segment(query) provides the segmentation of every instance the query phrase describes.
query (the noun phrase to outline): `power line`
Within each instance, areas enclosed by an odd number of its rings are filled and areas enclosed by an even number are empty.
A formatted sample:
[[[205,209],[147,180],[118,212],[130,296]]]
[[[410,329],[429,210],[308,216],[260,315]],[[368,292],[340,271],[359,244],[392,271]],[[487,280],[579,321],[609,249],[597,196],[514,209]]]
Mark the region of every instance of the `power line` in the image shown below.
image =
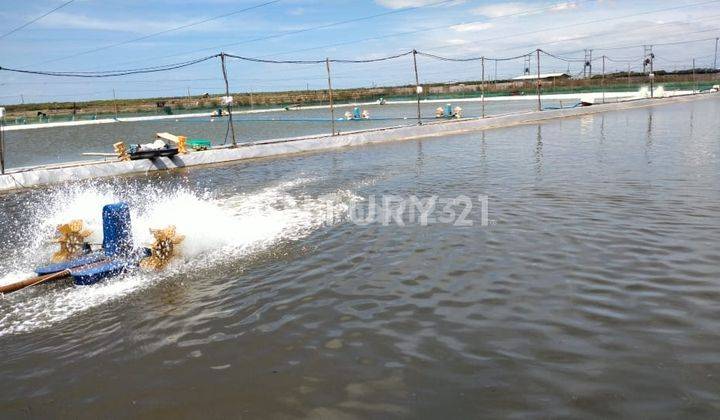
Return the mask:
[[[679,6],[656,9],[615,17],[597,19],[589,21],[560,26],[552,28],[521,33],[515,33],[476,41],[479,42],[485,42],[505,39],[511,37],[534,34],[561,29],[596,23],[600,23],[615,20],[645,15],[691,7],[700,6],[712,3],[716,3],[720,0],[711,0]],[[346,45],[355,44],[371,40],[378,40],[392,37],[444,29],[465,24],[479,22],[481,21],[472,21],[426,28],[416,30],[390,34],[349,41],[302,49],[298,50],[294,50],[263,56],[261,57],[267,57],[294,53]],[[555,4],[547,7],[530,9],[495,17],[496,19],[531,14],[555,8],[557,5]],[[432,50],[445,49],[452,44],[440,44],[423,50]],[[577,38],[586,38],[596,36],[591,35]],[[479,60],[480,56],[473,59]]]
[[[301,29],[285,31],[275,34],[258,37],[236,42],[191,50],[180,53],[176,53],[158,57],[153,57],[152,60],[156,61],[160,59],[182,56],[205,51],[222,49],[235,46],[293,35],[345,25],[350,23],[354,23],[391,15],[408,12],[430,7],[434,7],[456,2],[458,0],[443,0],[436,2],[419,6],[413,6],[366,16],[339,21],[329,23]],[[125,62],[124,64],[144,62],[149,60],[147,59]]]
[[[687,64],[688,60],[673,60],[661,57],[656,57],[655,59],[657,60],[666,62],[671,63],[683,63]],[[709,55],[695,56],[694,59],[699,60],[705,59],[708,58],[713,57],[713,54],[707,54]]]
[[[683,9],[690,7],[700,6],[712,3],[718,3],[720,0],[708,0],[706,1],[665,8],[655,9],[647,11],[634,13],[622,16],[596,19],[580,22],[575,22],[570,24],[557,26],[550,28],[518,33],[514,33],[478,40],[475,42],[485,42],[501,40],[521,36],[538,34],[539,33],[580,26],[605,22],[620,19],[624,19],[644,15],[674,10]],[[434,50],[446,48],[452,44],[441,44],[429,48],[425,48],[425,50]]]
[[[212,21],[232,16],[260,8],[279,2],[283,0],[273,0],[248,7],[201,20],[187,24],[156,32],[128,40],[91,49],[62,57],[48,60],[34,64],[32,66],[37,66],[69,59],[112,48],[119,46],[125,45],[157,36],[185,29]]]
[[[556,41],[546,42],[539,46],[543,47],[548,45],[588,38],[601,36],[613,33],[615,31],[609,31],[602,34],[594,34],[571,38],[567,38]],[[666,22],[649,26],[645,26],[629,30],[628,32],[640,30],[644,30],[651,27],[655,27],[679,23],[689,23],[673,21],[671,22]],[[533,43],[515,47],[511,51],[523,48],[528,48],[537,47],[537,44]],[[701,20],[710,19],[714,19],[720,15],[712,15],[697,19],[693,23]],[[583,50],[573,50],[555,54],[558,55],[571,54],[577,52],[583,52]],[[702,31],[684,32],[683,35],[687,35],[695,33],[706,32],[709,30],[700,30]],[[520,58],[526,56],[527,53],[514,57],[510,57],[507,59]],[[469,59],[463,59],[457,61],[479,60],[481,57]],[[623,62],[623,59],[615,59],[616,62]],[[637,59],[628,59],[627,62],[633,62]],[[622,47],[625,48],[634,48],[635,46],[631,46],[629,47]],[[637,47],[641,47],[643,45],[638,43]],[[661,37],[668,37],[667,33]],[[686,41],[689,42],[696,42],[697,40]],[[486,60],[490,60],[492,59],[486,56]],[[601,60],[600,56],[594,60]],[[672,34],[672,36],[677,36],[677,34]],[[562,57],[561,59],[566,59],[566,57]],[[578,59],[569,59],[573,61]],[[717,28],[710,30],[717,30]],[[430,54],[424,53],[422,53],[428,55]],[[447,61],[453,61],[452,59]]]
[[[418,51],[418,55],[420,55],[431,58],[443,61],[458,62],[465,62],[485,60],[494,61],[508,61],[515,60],[520,58],[525,57],[532,53],[532,52],[527,53],[511,57],[496,58],[490,57],[483,57],[455,58],[451,58]]]
[[[35,22],[40,20],[58,10],[74,2],[76,0],[70,0],[60,5],[40,16],[27,22],[20,26],[10,31],[0,35],[0,39],[2,39],[18,31],[19,31]]]
[[[656,46],[682,45],[685,44],[699,42],[711,40],[715,40],[717,38],[713,37],[711,38],[707,38],[690,40],[669,42],[663,43],[654,43],[651,45]],[[605,48],[599,48],[599,50],[617,50],[624,49],[641,47],[643,45],[631,45],[633,46],[628,46]],[[716,31],[719,29],[715,28],[714,29],[692,32],[694,33],[701,32]]]
[[[314,64],[326,61],[324,60],[265,60],[264,57],[268,57],[287,54],[295,52],[302,52],[343,45],[354,44],[371,40],[377,40],[397,36],[413,34],[468,24],[482,21],[483,22],[490,20],[527,15],[553,9],[565,3],[555,3],[546,7],[525,9],[520,11],[497,16],[487,19],[472,21],[466,21],[449,25],[438,26],[434,27],[379,36],[321,46],[272,54],[253,58],[243,57],[249,61],[271,63],[298,64]],[[384,59],[377,59],[375,60],[331,60],[332,62],[341,63],[354,63],[384,61]],[[445,1],[424,6],[425,7],[436,6],[440,4],[449,2]],[[185,53],[169,55],[159,58],[164,58],[180,55],[185,55]],[[512,60],[513,56],[508,58],[496,58],[493,60]],[[580,0],[576,3],[595,1],[596,0]]]
[[[344,25],[350,23],[354,23],[374,19],[380,17],[397,14],[429,7],[435,7],[450,3],[456,2],[458,0],[445,0],[425,5],[408,7],[372,15],[360,17],[307,28],[282,32],[278,34],[269,35],[255,38],[243,41],[226,44],[219,46],[223,48],[239,45],[282,37],[290,35],[294,35],[311,31]]]
[[[222,76],[212,78],[198,78],[176,79],[158,79],[136,80],[123,80],[122,83],[158,84],[169,83],[176,83],[199,82],[208,81],[223,82]],[[235,78],[229,77],[229,82],[249,82],[256,81],[260,82],[267,81],[285,81],[308,80],[326,80],[326,76],[309,76],[307,77],[266,78]],[[11,85],[49,85],[66,84],[75,85],[86,82],[82,81],[70,81],[42,80],[36,81],[30,80],[28,81],[6,82],[0,83],[0,86]],[[352,75],[340,76],[333,74],[333,79],[345,78],[350,79],[356,78]],[[110,83],[117,84],[116,80],[97,80],[93,83]],[[182,87],[188,87],[183,84]]]
[[[607,31],[606,33],[594,34],[571,38],[566,38],[561,40],[547,42],[542,45],[556,44],[562,42],[574,41],[582,39],[600,37],[611,34],[616,31]],[[604,47],[602,46],[593,46],[593,50],[605,51],[627,49],[641,47],[649,43],[648,41],[640,44],[633,45]],[[679,23],[692,24],[689,22],[684,22],[670,21],[648,26],[637,27],[637,28],[628,30],[623,33],[625,35],[629,32],[634,32],[640,30],[646,30],[649,28]],[[686,35],[714,31],[720,31],[720,28],[712,28],[703,30],[688,32],[683,30],[682,35]],[[583,52],[584,49],[565,51],[557,54],[560,55],[571,54]],[[714,19],[720,16],[720,15],[712,15],[697,19],[695,19],[692,23],[707,19]],[[659,38],[664,38],[677,36],[677,33],[665,33],[657,38],[652,38],[655,40]],[[696,40],[688,41],[689,42],[696,42]]]
[[[247,61],[271,64],[294,64],[298,65],[317,64],[327,62],[353,64],[374,63],[393,60],[407,56],[411,54],[416,54],[441,61],[468,62],[481,60],[496,61],[509,61],[532,55],[534,51],[512,57],[504,57],[500,58],[486,57],[449,58],[420,51],[411,50],[406,52],[372,59],[335,59],[313,60],[272,60],[221,53],[178,63],[131,69],[95,71],[76,71],[72,72],[60,71],[50,71],[34,70],[0,67],[0,71],[6,71],[18,73],[57,77],[102,78],[169,71],[191,66],[221,56]],[[584,60],[579,58],[566,58],[538,48],[537,51],[559,60],[567,62],[578,62]],[[654,46],[663,45],[679,45],[716,38],[707,38],[699,40],[688,40],[653,44]],[[608,60],[620,62],[625,60],[614,59],[604,56]],[[188,80],[203,80],[201,79],[184,79]]]
[[[238,59],[245,61],[274,64],[317,64],[324,63],[328,61],[332,63],[371,63],[391,60],[409,55],[413,53],[413,51],[406,52],[388,56],[371,59],[358,59],[354,60],[350,59],[300,60],[272,60],[250,57],[246,57],[230,54],[225,54],[226,57]]]
[[[275,62],[296,63],[297,61],[288,60],[286,61],[259,60],[254,58],[235,56],[237,58],[246,59],[254,61],[267,62]],[[381,58],[383,59],[369,60],[336,60],[336,62],[347,62],[352,63],[363,62],[367,62],[382,61],[388,58]],[[677,44],[689,42],[696,42],[702,40],[693,40],[691,41],[685,41],[670,43],[666,44]],[[325,60],[316,60],[312,61],[310,60],[306,60],[306,63],[312,64],[321,62]],[[639,13],[640,14],[654,13],[659,11],[668,10],[668,9],[661,9],[647,12]],[[687,7],[701,4],[712,3],[713,1],[705,2],[689,5]],[[115,76],[120,71],[113,71],[113,73],[109,75],[103,77]],[[158,71],[162,70],[166,68],[166,66],[157,66]],[[478,58],[471,58],[469,59],[461,59],[464,61],[474,60]],[[134,69],[128,71],[132,72],[128,74],[135,74],[136,69]],[[521,14],[527,14],[528,10],[524,12],[518,12]],[[431,54],[423,53],[429,56],[433,56]],[[391,34],[387,36],[393,36],[397,34]],[[99,77],[97,74],[91,77]],[[624,48],[629,48],[633,46],[629,46],[627,47],[621,47]],[[60,74],[49,74],[53,76]],[[492,60],[492,58],[488,58],[486,59]],[[530,9],[533,10],[540,10],[538,9]],[[658,45],[665,45],[663,44],[655,44]],[[628,17],[626,16],[622,17],[619,18]],[[455,24],[450,26],[456,26]],[[620,61],[619,59],[614,61]],[[141,71],[145,73],[145,70]],[[553,28],[552,30],[558,28]],[[38,72],[34,74],[39,74]],[[81,77],[80,75],[76,77]],[[634,14],[633,16],[638,14]],[[675,8],[668,8],[671,9]]]
[[[562,43],[570,41],[575,41],[583,39],[600,37],[614,33],[617,31],[612,30],[604,33],[586,35],[572,38],[565,38],[561,40],[545,42],[541,46],[546,46],[552,44]],[[671,21],[648,26],[639,27],[625,31],[622,35],[627,35],[627,33],[642,30],[646,30],[649,28],[663,26],[671,24],[681,23],[690,24],[689,22],[683,22]],[[711,29],[689,32],[684,31],[682,35],[712,31],[720,31],[720,28],[711,28]],[[585,52],[585,49],[580,49],[578,50],[565,51],[555,54],[562,55]],[[720,15],[712,15],[700,19],[696,19],[693,23],[702,20],[720,17]],[[616,49],[626,49],[638,47],[642,47],[643,44],[637,44]],[[659,38],[664,38],[670,36],[676,36],[679,34],[675,33],[669,34],[666,33]],[[598,47],[593,46],[592,50],[608,50],[608,48]],[[535,44],[527,44],[527,45],[515,48],[528,48],[533,46]],[[594,60],[601,60],[600,56]]]
[[[399,36],[407,35],[465,25],[473,23],[532,14],[553,9],[560,5],[564,4],[562,2],[539,8],[532,8],[497,16],[487,19],[460,22],[452,24],[419,29],[350,41],[303,49],[283,52],[259,57],[253,57],[251,61],[262,62],[262,57],[267,57],[320,49],[363,42],[372,40],[376,40]],[[266,36],[229,44],[224,44],[214,47],[197,49],[153,58],[155,60],[186,55],[196,52],[205,51],[217,48],[223,48],[233,46],[290,35],[352,23],[398,13],[429,7],[433,7],[448,3],[452,3],[457,0],[445,0],[438,2],[429,4],[422,6],[415,6],[382,13],[323,25]],[[325,61],[323,60],[282,60],[281,62],[288,64],[315,64],[316,61]],[[129,62],[125,62],[125,64],[147,61],[148,60],[136,60]],[[577,3],[595,1],[597,0],[578,0]],[[720,0],[713,0],[709,2],[715,2]]]
[[[643,15],[656,13],[690,7],[699,6],[720,1],[720,0],[711,0],[707,1],[684,5],[658,9],[616,17],[606,18],[560,26],[548,29],[544,29],[521,33],[517,33],[479,40],[475,42],[484,42],[500,40],[513,37],[535,34],[553,30],[562,29],[595,23],[599,23],[619,19],[623,19]],[[298,50],[294,50],[268,55],[271,56],[282,55],[347,45],[355,44],[372,40],[379,40],[397,36],[401,36],[432,31],[480,22],[484,22],[491,19],[485,19],[432,27],[428,27],[416,30],[390,34],[330,44]],[[508,14],[494,17],[494,19],[532,14],[557,7],[560,3],[541,8],[528,9]],[[444,49],[453,44],[442,44],[435,46],[423,50],[431,50]]]
[[[32,70],[9,68],[0,66],[0,71],[6,71],[18,73],[49,76],[60,77],[95,78],[115,77],[136,74],[140,74],[160,72],[178,69],[190,66],[218,57],[219,53],[214,55],[179,63],[135,69],[123,70],[116,70],[97,72],[83,72],[79,71],[73,72],[59,72]]]
[[[420,29],[370,37],[348,41],[301,49],[294,50],[271,54],[263,57],[266,57],[296,53],[347,45],[352,45],[364,42],[385,39],[399,36],[403,36],[449,28],[505,18],[534,14],[540,12],[553,9],[565,3],[557,3],[546,7],[527,9],[515,12],[496,16],[489,18],[479,20],[465,21],[448,25],[444,25],[431,27],[425,27]],[[581,0],[576,3],[588,2],[596,0]]]

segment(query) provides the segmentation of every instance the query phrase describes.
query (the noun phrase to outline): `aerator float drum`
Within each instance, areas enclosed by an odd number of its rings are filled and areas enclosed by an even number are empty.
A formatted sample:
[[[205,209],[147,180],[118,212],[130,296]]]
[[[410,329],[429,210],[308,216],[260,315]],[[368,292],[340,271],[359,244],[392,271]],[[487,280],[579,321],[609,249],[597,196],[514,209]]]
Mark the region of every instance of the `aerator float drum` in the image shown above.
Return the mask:
[[[54,240],[60,244],[60,250],[53,255],[52,264],[38,268],[36,277],[8,285],[0,286],[0,293],[9,293],[26,287],[60,279],[71,277],[77,285],[92,285],[103,279],[119,275],[140,268],[158,270],[165,268],[176,254],[177,247],[184,239],[183,235],[178,235],[174,226],[170,226],[164,229],[150,229],[155,239],[151,247],[135,247],[132,232],[130,209],[127,203],[117,203],[104,206],[102,211],[103,229],[103,238],[102,249],[93,251],[86,240],[93,232],[83,228],[82,220],[75,220],[67,224],[58,226],[59,237]]]

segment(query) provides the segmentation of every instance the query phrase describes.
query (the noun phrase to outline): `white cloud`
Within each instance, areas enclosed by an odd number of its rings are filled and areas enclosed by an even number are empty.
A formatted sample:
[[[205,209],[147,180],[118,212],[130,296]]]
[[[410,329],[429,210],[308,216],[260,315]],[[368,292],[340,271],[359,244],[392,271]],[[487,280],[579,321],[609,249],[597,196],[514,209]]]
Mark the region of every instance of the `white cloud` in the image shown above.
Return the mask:
[[[473,9],[472,13],[479,15],[494,18],[511,15],[520,15],[532,8],[526,3],[517,3],[509,2],[507,3],[490,4]]]
[[[463,39],[448,39],[444,41],[444,42],[449,45],[456,46],[468,44],[470,41]]]
[[[301,7],[297,7],[297,8],[290,9],[288,12],[289,15],[296,16],[301,16],[305,14],[305,9]]]
[[[487,30],[492,28],[495,26],[491,23],[470,23],[466,24],[462,24],[453,26],[450,28],[457,32],[477,32]]]
[[[562,11],[567,10],[574,9],[578,7],[578,4],[575,2],[562,2],[564,3],[559,3],[551,7],[550,11]]]
[[[578,3],[574,1],[542,4],[535,4],[523,2],[511,2],[492,4],[479,7],[472,10],[473,13],[479,15],[491,18],[496,18],[506,16],[522,16],[547,12],[560,12],[578,8]]]

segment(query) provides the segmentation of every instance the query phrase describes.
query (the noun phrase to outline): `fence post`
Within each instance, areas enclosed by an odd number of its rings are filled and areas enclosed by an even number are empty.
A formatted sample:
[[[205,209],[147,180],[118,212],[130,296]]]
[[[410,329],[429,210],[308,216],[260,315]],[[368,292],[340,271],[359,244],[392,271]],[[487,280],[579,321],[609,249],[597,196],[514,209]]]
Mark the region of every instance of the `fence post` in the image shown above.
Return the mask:
[[[482,113],[482,118],[485,118],[485,58],[484,55],[481,59],[482,66],[481,77],[481,93]]]
[[[540,111],[542,110],[541,93],[541,83],[540,78],[541,74],[540,72],[541,68],[540,63],[540,49],[536,49],[537,59],[537,82],[536,86],[537,92],[537,110]]]
[[[114,87],[113,90],[113,99],[115,115],[115,119],[118,119],[118,108],[116,100],[116,92]]]
[[[649,61],[650,71],[649,75],[650,89],[650,97],[654,99],[654,76],[655,78],[654,71],[654,54],[652,51],[652,45],[650,45],[649,48]]]
[[[326,58],[326,66],[328,78],[329,103],[330,107],[331,119],[332,135],[336,135],[335,119],[334,106],[333,95],[333,91],[331,79],[330,61],[329,58]]]
[[[419,77],[417,63],[417,52],[414,48],[413,53],[413,58],[415,78],[416,84],[417,106],[417,121],[418,125],[422,125],[421,114],[420,102],[421,98],[421,88],[419,82]]]
[[[498,88],[497,89],[498,82],[498,76],[497,65],[498,61],[496,58],[494,61],[494,89],[497,94]]]
[[[628,88],[630,87],[631,83],[631,66],[629,63],[628,65],[627,80],[627,84]]]
[[[232,115],[232,102],[230,98],[229,85],[227,74],[225,59],[225,54],[224,52],[220,54],[222,69],[223,76],[226,90],[225,89],[226,95],[227,106],[228,116],[228,122],[232,137],[232,146],[236,147],[237,145]]]

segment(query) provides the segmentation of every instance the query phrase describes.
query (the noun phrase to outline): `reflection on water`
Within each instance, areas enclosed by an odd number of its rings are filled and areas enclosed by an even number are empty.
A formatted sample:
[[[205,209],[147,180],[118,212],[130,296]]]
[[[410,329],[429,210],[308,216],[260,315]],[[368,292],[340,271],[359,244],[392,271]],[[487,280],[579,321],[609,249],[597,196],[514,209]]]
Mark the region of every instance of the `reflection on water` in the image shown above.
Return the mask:
[[[539,179],[542,175],[543,155],[542,126],[543,125],[537,125],[537,129],[535,155],[535,164],[537,176]]]
[[[101,417],[112,411],[132,416],[294,418],[657,417],[716,417],[718,411],[720,264],[719,100],[704,100],[693,103],[627,111],[442,138],[411,141],[180,171],[148,177],[130,177],[0,196],[0,210],[7,219],[0,226],[0,266],[4,272],[28,270],[51,251],[44,239],[55,221],[76,214],[89,219],[106,199],[130,199],[140,231],[159,221],[171,221],[189,235],[194,250],[165,275],[129,276],[83,289],[62,284],[10,295],[0,301],[0,342],[4,387],[0,397],[0,412],[9,417],[36,416]],[[325,224],[327,195],[341,214],[352,201],[385,194],[425,197],[489,196],[490,226],[354,225],[347,220]],[[478,220],[479,207],[468,217]]]
[[[652,164],[653,133],[653,108],[649,109],[648,108],[647,126],[646,139],[645,146],[646,144],[645,153],[647,161],[647,164]]]

